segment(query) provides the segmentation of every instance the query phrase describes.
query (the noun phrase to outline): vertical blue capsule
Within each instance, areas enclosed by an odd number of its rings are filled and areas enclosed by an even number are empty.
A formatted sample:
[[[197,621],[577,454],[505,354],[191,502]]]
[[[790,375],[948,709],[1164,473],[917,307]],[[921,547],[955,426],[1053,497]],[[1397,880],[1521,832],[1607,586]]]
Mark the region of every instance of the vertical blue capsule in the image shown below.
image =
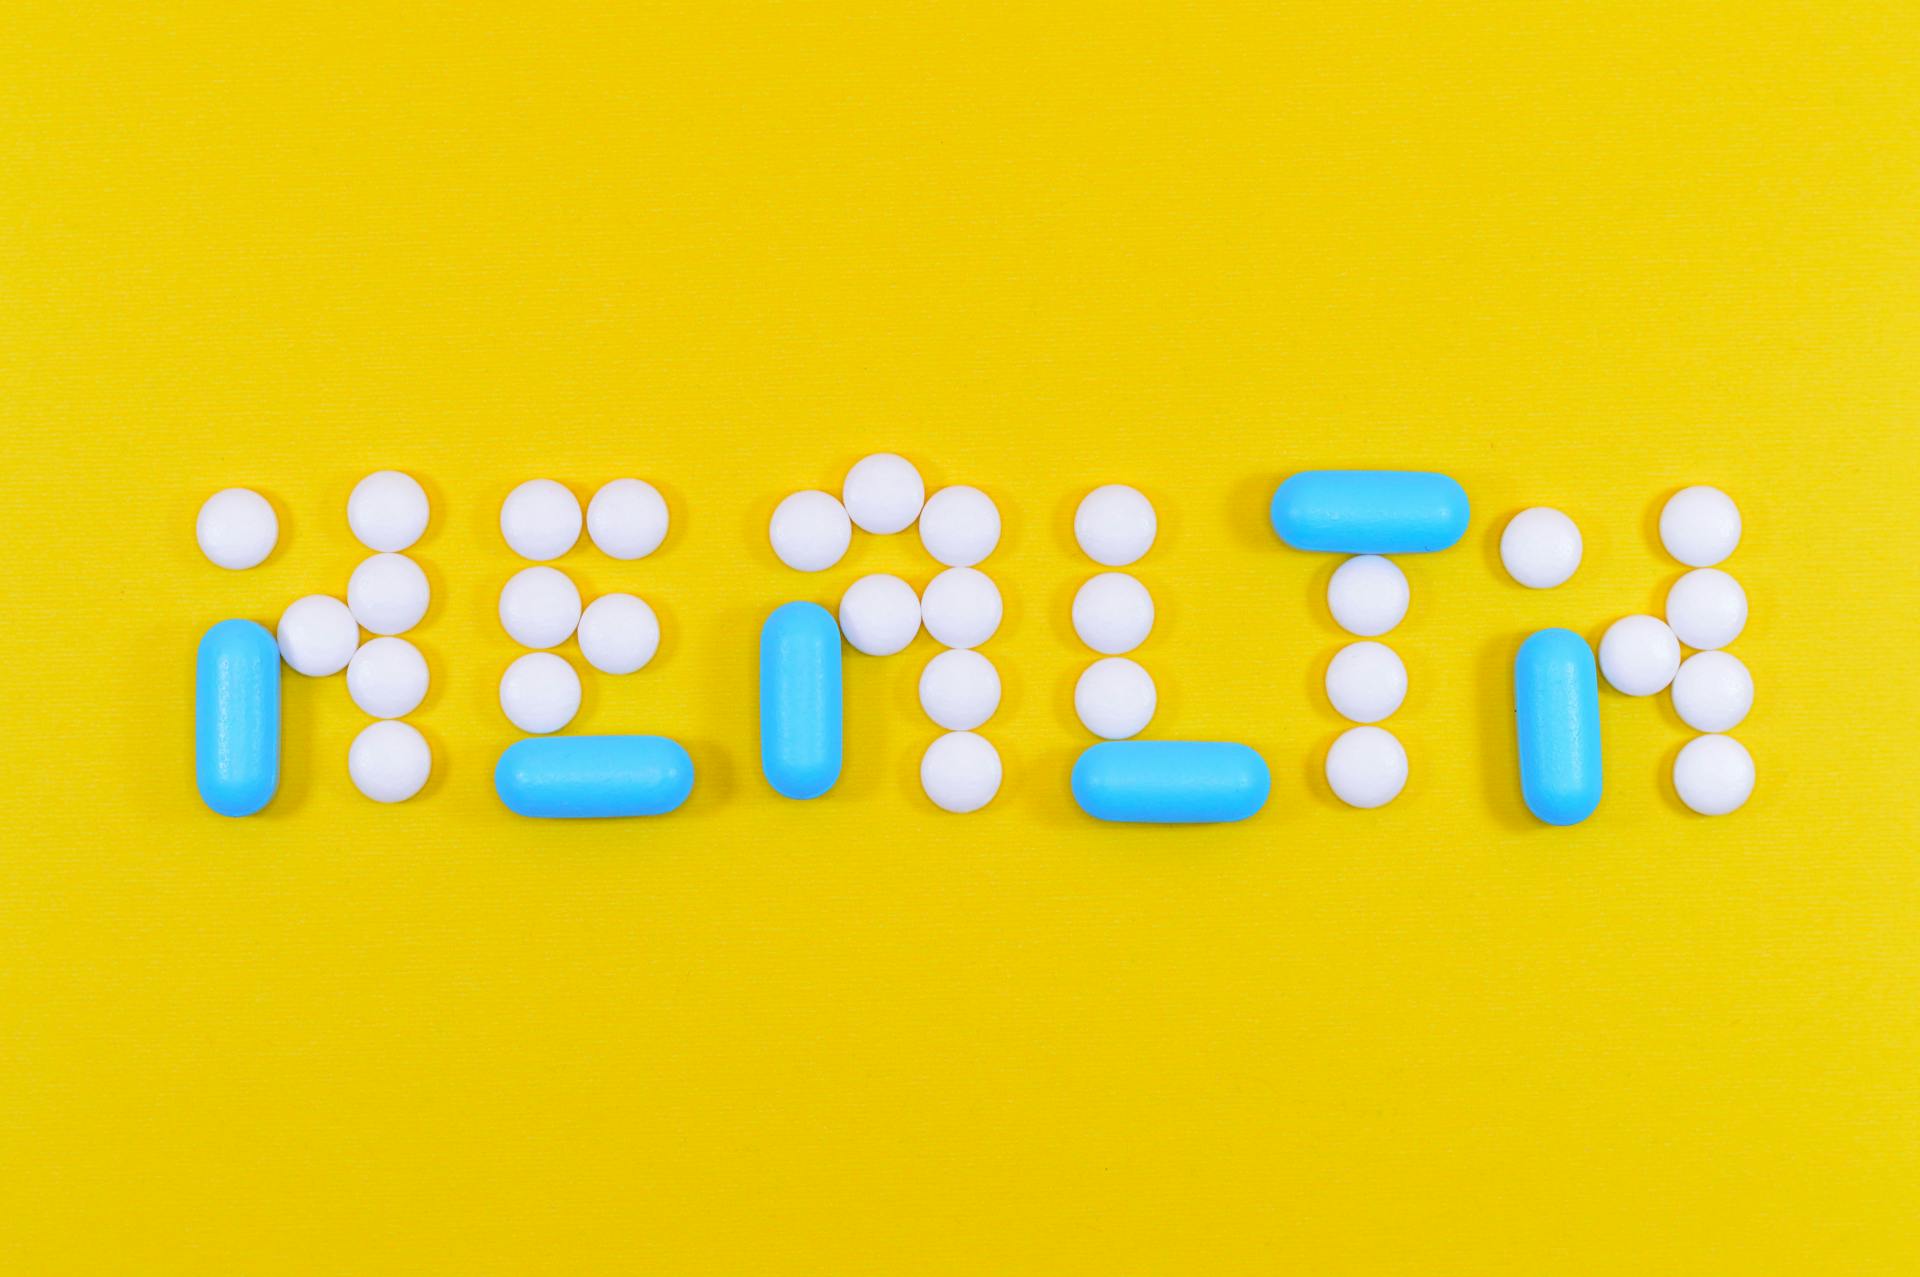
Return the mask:
[[[774,610],[763,625],[760,647],[760,704],[762,769],[771,787],[785,798],[810,799],[826,794],[839,779],[843,758],[842,659],[841,637],[837,621],[825,608],[810,602],[790,602]]]
[[[196,778],[200,795],[212,811],[231,818],[252,815],[266,806],[278,788],[281,721],[280,657],[274,637],[258,623],[238,619],[222,621],[209,629],[198,646],[196,669]]]
[[[1515,698],[1521,792],[1530,811],[1544,823],[1561,826],[1577,824],[1593,814],[1602,797],[1602,764],[1596,660],[1583,637],[1567,629],[1537,631],[1523,642],[1515,658]]]

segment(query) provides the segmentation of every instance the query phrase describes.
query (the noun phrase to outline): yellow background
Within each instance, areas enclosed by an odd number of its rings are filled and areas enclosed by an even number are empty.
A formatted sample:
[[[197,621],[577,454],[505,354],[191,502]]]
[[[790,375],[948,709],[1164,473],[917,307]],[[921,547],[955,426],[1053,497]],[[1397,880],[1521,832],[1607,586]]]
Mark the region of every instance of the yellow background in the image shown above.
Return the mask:
[[[0,1270],[9,1273],[1910,1273],[1920,1269],[1920,832],[1915,812],[1915,483],[1920,477],[1920,11],[1907,4],[717,7],[8,6],[0,45],[0,404],[6,720],[0,810]],[[944,817],[919,796],[916,673],[933,649],[849,662],[848,772],[829,801],[777,801],[757,774],[754,659],[758,618],[791,596],[828,601],[865,570],[931,574],[914,538],[865,539],[836,571],[803,579],[772,560],[764,524],[776,500],[882,448],[1000,501],[1006,704],[990,726],[1009,780],[984,815]],[[661,657],[635,677],[590,676],[578,730],[670,732],[697,758],[696,796],[669,820],[570,824],[515,821],[493,799],[490,770],[513,734],[498,711],[501,496],[535,475],[591,490],[632,473],[669,494],[674,532],[656,557],[620,565],[582,546],[561,563],[589,592],[636,590],[664,617]],[[198,806],[191,766],[191,653],[205,626],[346,585],[350,485],[380,466],[418,474],[435,500],[428,537],[431,787],[397,809],[358,798],[343,764],[360,719],[339,680],[287,679],[283,789],[263,818],[225,822]],[[1659,502],[1690,481],[1724,485],[1748,521],[1731,568],[1750,592],[1757,796],[1728,820],[1689,816],[1667,779],[1685,732],[1666,703],[1603,694],[1608,798],[1583,828],[1542,828],[1518,804],[1510,723],[1509,653],[1527,630],[1655,609],[1677,572],[1652,535]],[[1245,739],[1273,764],[1270,807],[1242,827],[1102,828],[1071,808],[1071,591],[1091,571],[1069,536],[1077,496],[1099,481],[1136,482],[1157,502],[1154,736]],[[1330,465],[1441,468],[1471,490],[1475,523],[1455,552],[1409,560],[1407,792],[1385,811],[1346,811],[1325,790],[1328,559],[1285,551],[1265,525],[1266,497],[1286,472]],[[257,486],[282,513],[281,548],[257,571],[214,570],[193,545],[198,502],[225,485]],[[1565,589],[1523,592],[1498,570],[1500,524],[1538,502],[1580,521],[1587,561]]]

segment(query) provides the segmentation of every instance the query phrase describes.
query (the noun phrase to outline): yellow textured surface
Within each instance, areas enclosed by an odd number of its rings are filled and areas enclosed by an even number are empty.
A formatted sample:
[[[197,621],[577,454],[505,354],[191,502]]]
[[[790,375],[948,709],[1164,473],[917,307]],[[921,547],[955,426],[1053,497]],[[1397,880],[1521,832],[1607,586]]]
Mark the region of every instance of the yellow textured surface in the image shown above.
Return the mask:
[[[6,732],[0,755],[0,1269],[10,1273],[1911,1273],[1920,1269],[1920,910],[1913,494],[1920,475],[1920,11],[1907,4],[1660,5],[760,8],[12,6],[0,22],[0,332]],[[1001,502],[1006,705],[990,726],[1010,778],[986,814],[946,818],[919,796],[916,674],[933,648],[849,664],[848,772],[830,801],[777,801],[757,772],[754,663],[758,618],[790,596],[830,601],[863,570],[931,574],[913,537],[863,541],[837,571],[803,579],[772,560],[764,525],[774,501],[884,447]],[[545,825],[509,818],[489,785],[502,746],[499,500],[534,475],[592,487],[632,473],[669,493],[675,530],[655,558],[619,565],[582,546],[561,563],[589,591],[636,590],[663,615],[663,653],[639,676],[591,676],[577,731],[662,730],[689,743],[701,780],[685,811],[660,821]],[[283,792],[266,816],[235,823],[202,811],[191,780],[191,654],[204,626],[346,585],[348,488],[380,466],[420,475],[435,500],[428,538],[431,788],[398,809],[358,798],[343,761],[359,719],[340,680],[287,679]],[[1666,703],[1603,694],[1608,798],[1588,825],[1552,831],[1524,815],[1514,776],[1508,660],[1526,631],[1655,609],[1677,571],[1652,536],[1659,502],[1689,481],[1725,486],[1748,520],[1732,569],[1752,597],[1754,801],[1717,822],[1681,810],[1666,778],[1685,732]],[[1471,490],[1476,519],[1459,550],[1407,561],[1410,788],[1385,811],[1345,811],[1324,788],[1327,560],[1284,550],[1264,522],[1277,478],[1328,464],[1445,469]],[[1095,826],[1071,808],[1071,591],[1089,572],[1068,531],[1076,497],[1101,481],[1135,481],[1158,503],[1163,536],[1141,568],[1161,618],[1141,656],[1162,690],[1153,736],[1245,739],[1274,766],[1270,807],[1245,826],[1167,831]],[[198,502],[225,485],[258,486],[282,512],[282,546],[258,571],[212,569],[192,540]],[[1498,570],[1499,526],[1531,503],[1574,514],[1588,557],[1569,587],[1527,593]]]

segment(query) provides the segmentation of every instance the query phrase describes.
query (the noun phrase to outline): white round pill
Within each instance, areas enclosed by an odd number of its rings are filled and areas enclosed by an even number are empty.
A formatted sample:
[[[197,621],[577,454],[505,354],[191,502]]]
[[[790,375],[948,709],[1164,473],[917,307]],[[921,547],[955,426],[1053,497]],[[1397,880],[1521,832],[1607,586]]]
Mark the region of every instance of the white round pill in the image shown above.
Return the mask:
[[[578,623],[578,642],[582,656],[591,667],[608,674],[623,675],[638,671],[650,662],[657,651],[660,639],[660,627],[653,609],[643,600],[631,594],[615,593],[597,597],[581,613]]]
[[[1348,805],[1364,809],[1377,808],[1390,802],[1401,793],[1408,778],[1408,760],[1403,745],[1389,732],[1376,726],[1359,726],[1348,730],[1335,740],[1326,758],[1326,776],[1335,794]]]
[[[1001,623],[1003,607],[999,589],[988,576],[974,568],[954,567],[940,573],[927,586],[921,602],[922,620],[929,634],[939,643],[950,648],[972,648],[988,640]]]
[[[932,741],[921,762],[921,785],[929,799],[942,810],[959,814],[971,813],[985,807],[997,793],[1002,781],[1002,764],[997,752],[988,740],[971,732],[951,732]]]
[[[1677,714],[1690,727],[1706,733],[1723,733],[1738,725],[1750,712],[1754,697],[1754,687],[1751,675],[1742,661],[1731,653],[1714,650],[1696,652],[1681,664],[1672,685],[1672,701]]]
[[[1717,568],[1698,568],[1685,574],[1670,588],[1666,602],[1666,619],[1681,642],[1694,649],[1713,650],[1729,644],[1743,631],[1748,615],[1748,603],[1744,590],[1735,578]]]
[[[1669,554],[1682,563],[1694,567],[1707,567],[1720,563],[1736,550],[1742,534],[1742,520],[1737,506],[1725,492],[1710,486],[1700,485],[1682,489],[1667,501],[1660,516],[1660,537]]]
[[[349,694],[355,705],[372,717],[381,719],[400,718],[414,711],[423,701],[429,686],[429,671],[424,657],[412,643],[403,638],[382,636],[371,639],[360,647],[347,666],[346,681]]]
[[[921,602],[910,584],[897,576],[886,574],[873,574],[861,578],[848,587],[839,603],[838,620],[847,641],[858,651],[873,656],[888,656],[904,650],[919,632],[921,621]]]
[[[508,495],[501,509],[501,529],[507,544],[521,557],[536,561],[558,559],[575,545],[581,532],[583,519],[579,501],[567,487],[551,479],[534,479],[521,484]]]
[[[1347,645],[1335,654],[1326,671],[1325,682],[1328,697],[1335,711],[1355,723],[1375,723],[1390,717],[1402,705],[1408,686],[1408,677],[1403,661],[1393,649],[1377,641],[1365,640]]]
[[[359,646],[359,627],[345,602],[331,596],[311,595],[294,601],[282,614],[276,632],[279,649],[285,662],[298,673],[314,677],[330,676],[345,668]]]
[[[1118,655],[1137,648],[1150,633],[1155,619],[1154,603],[1147,588],[1131,575],[1120,572],[1105,572],[1090,578],[1077,591],[1072,604],[1072,624],[1077,635],[1091,650],[1108,655]]]
[[[277,541],[277,517],[270,503],[258,493],[244,488],[230,488],[213,493],[201,506],[196,519],[196,539],[204,555],[217,566],[235,570],[250,569],[267,559]]]
[[[997,546],[1001,532],[1001,516],[992,499],[980,489],[968,486],[951,486],[934,493],[927,501],[919,519],[919,534],[924,547],[936,561],[951,567],[972,567],[987,558]]]
[[[1673,777],[1678,796],[1692,810],[1702,815],[1715,816],[1729,814],[1744,805],[1752,793],[1756,776],[1754,762],[1746,747],[1730,736],[1713,734],[1697,737],[1682,748],[1675,761]]]
[[[924,668],[919,681],[919,697],[923,710],[934,723],[950,731],[970,731],[984,724],[997,710],[1002,694],[1001,681],[996,668],[989,659],[977,651],[950,649],[936,654]]]
[[[499,601],[499,616],[504,629],[521,646],[538,649],[551,648],[564,642],[576,629],[581,615],[581,599],[578,589],[565,574],[552,567],[540,566],[523,569],[508,580],[502,590]]]
[[[808,572],[822,571],[834,566],[845,554],[851,542],[851,522],[845,509],[837,499],[823,491],[809,490],[792,494],[781,501],[771,517],[769,531],[772,547],[777,557],[791,569]]]
[[[398,553],[379,553],[364,559],[350,575],[346,602],[360,625],[371,633],[385,636],[402,633],[418,625],[427,611],[430,600],[430,588],[423,570],[411,559]]]
[[[1116,567],[1129,565],[1140,559],[1151,548],[1157,534],[1157,517],[1151,502],[1137,489],[1125,485],[1112,484],[1093,489],[1077,507],[1074,526],[1075,538],[1083,552],[1102,565]]]
[[[603,485],[590,500],[586,512],[586,527],[593,544],[604,554],[618,560],[635,560],[649,555],[661,545],[668,531],[669,513],[664,499],[653,485],[637,478],[620,478]]]
[[[1328,586],[1328,604],[1336,623],[1349,632],[1362,637],[1374,637],[1387,633],[1400,623],[1408,609],[1410,589],[1403,571],[1392,561],[1377,555],[1361,555],[1348,559],[1335,570]]]
[[[1511,519],[1502,534],[1500,550],[1503,565],[1516,582],[1529,588],[1542,589],[1557,587],[1569,579],[1580,564],[1583,551],[1582,535],[1574,521],[1561,511],[1544,506],[1521,511]]]
[[[903,531],[919,516],[925,501],[924,481],[911,462],[897,454],[881,453],[865,457],[852,467],[843,484],[843,503],[852,523],[868,533],[891,534]]]
[[[1636,697],[1654,695],[1671,684],[1680,663],[1679,644],[1671,629],[1658,618],[1643,613],[1620,618],[1605,631],[1599,647],[1598,660],[1601,671],[1610,685],[1623,694]]]
[[[579,676],[569,662],[552,652],[532,652],[517,658],[503,674],[500,685],[500,703],[505,715],[516,728],[531,734],[543,734],[557,731],[570,724],[580,708],[582,691]]]
[[[429,500],[423,487],[411,476],[398,471],[382,470],[368,475],[357,483],[349,496],[347,516],[351,532],[367,548],[384,553],[406,550],[423,535],[429,520]]]
[[[368,725],[354,739],[349,749],[348,770],[353,784],[364,796],[377,802],[396,803],[410,799],[423,788],[431,773],[431,750],[422,734],[410,724],[394,720],[383,720]]]
[[[1135,736],[1149,724],[1157,708],[1157,690],[1149,673],[1135,661],[1124,657],[1107,657],[1092,663],[1081,675],[1075,685],[1074,700],[1076,714],[1088,731],[1104,739],[1119,740]]]

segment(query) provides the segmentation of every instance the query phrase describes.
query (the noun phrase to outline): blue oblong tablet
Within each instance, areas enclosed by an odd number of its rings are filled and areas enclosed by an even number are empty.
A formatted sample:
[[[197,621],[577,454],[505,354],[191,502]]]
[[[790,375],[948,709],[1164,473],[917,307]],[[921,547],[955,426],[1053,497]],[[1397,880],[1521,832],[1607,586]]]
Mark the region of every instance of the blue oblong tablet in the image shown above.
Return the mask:
[[[543,818],[595,818],[663,815],[685,803],[694,785],[694,766],[685,748],[670,738],[646,735],[527,738],[505,749],[494,771],[496,790],[503,803],[518,815]]]
[[[210,810],[225,816],[240,817],[254,814],[266,806],[278,789],[281,722],[281,662],[276,640],[263,626],[251,621],[234,619],[219,622],[206,632],[198,647],[196,665],[196,776],[199,793]]]
[[[812,799],[828,792],[838,780],[842,764],[842,654],[840,629],[834,617],[824,607],[808,602],[789,602],[772,611],[762,628],[760,648],[760,704],[762,768],[769,785],[785,798]]]
[[[1596,662],[1591,648],[1579,634],[1559,628],[1535,632],[1522,643],[1515,658],[1515,697],[1520,777],[1523,798],[1530,811],[1545,823],[1564,826],[1582,822],[1596,810],[1602,795],[1602,764]]]
[[[1284,543],[1301,550],[1355,554],[1396,554],[1440,551],[1457,544],[1467,529],[1470,510],[1468,497],[1461,485],[1449,476],[1428,472],[1372,470],[1324,470],[1297,473],[1285,480],[1275,492],[1270,509],[1271,524]]]
[[[1238,743],[1183,741],[1118,741],[1098,743],[1083,752],[1071,772],[1071,788],[1077,804],[1089,815],[1105,821],[1148,823],[1214,823],[1244,820],[1260,811],[1269,795],[1271,780],[1265,760],[1254,749]]]

